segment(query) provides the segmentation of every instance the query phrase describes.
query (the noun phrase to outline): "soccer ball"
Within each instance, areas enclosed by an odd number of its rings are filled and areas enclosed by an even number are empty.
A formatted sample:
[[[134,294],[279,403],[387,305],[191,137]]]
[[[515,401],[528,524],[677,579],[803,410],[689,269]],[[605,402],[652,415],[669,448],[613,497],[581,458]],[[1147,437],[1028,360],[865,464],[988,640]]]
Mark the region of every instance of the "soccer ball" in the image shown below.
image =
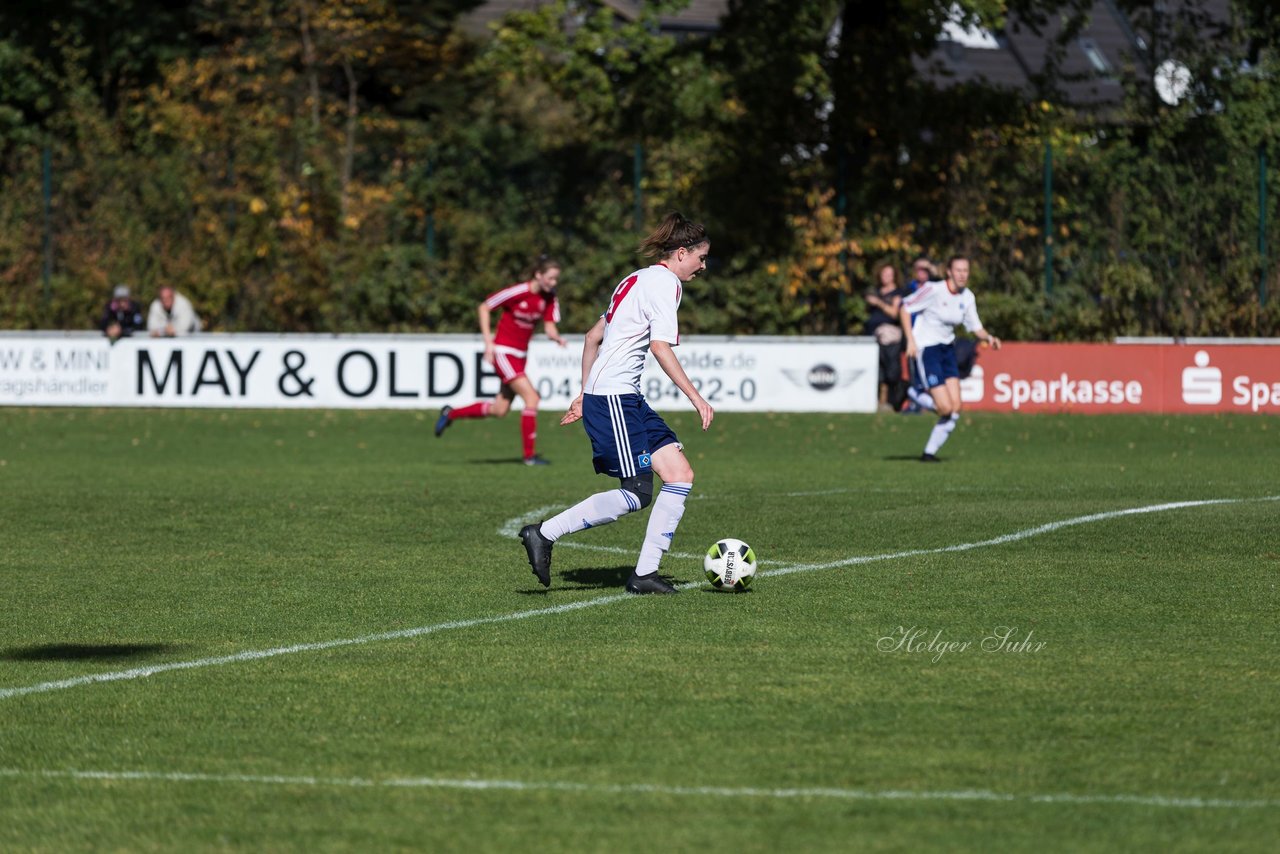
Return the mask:
[[[710,547],[704,559],[704,569],[706,577],[715,589],[736,592],[749,589],[755,575],[757,566],[756,556],[753,550],[747,543],[735,538],[723,538]]]

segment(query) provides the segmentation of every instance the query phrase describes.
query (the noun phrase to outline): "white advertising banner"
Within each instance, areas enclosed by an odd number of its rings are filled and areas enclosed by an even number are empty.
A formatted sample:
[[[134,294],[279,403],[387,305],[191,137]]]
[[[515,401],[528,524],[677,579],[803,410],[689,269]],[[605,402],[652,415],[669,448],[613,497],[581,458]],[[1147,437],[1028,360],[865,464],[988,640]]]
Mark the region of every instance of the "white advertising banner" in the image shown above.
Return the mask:
[[[479,336],[211,334],[179,339],[128,338],[111,345],[104,337],[73,334],[0,333],[0,406],[71,406],[418,409],[464,404],[496,395],[499,380],[483,359]],[[687,337],[675,351],[690,378],[712,405],[722,411],[791,411],[872,412],[876,409],[878,353],[874,340],[853,338],[725,338]],[[544,399],[543,409],[564,409],[578,393],[581,379],[581,338],[563,348],[543,339],[532,342],[526,371]],[[690,406],[650,356],[640,389],[655,410],[682,410]]]

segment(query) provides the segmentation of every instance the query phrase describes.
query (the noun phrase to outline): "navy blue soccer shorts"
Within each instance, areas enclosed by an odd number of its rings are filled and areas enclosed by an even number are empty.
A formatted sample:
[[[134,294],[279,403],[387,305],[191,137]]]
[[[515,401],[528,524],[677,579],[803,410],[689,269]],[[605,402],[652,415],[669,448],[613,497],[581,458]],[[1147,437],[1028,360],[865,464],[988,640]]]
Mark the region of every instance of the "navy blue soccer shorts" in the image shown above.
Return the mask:
[[[945,384],[946,378],[960,378],[954,343],[927,346],[917,355],[916,378],[927,390]]]
[[[638,393],[616,395],[583,395],[583,423],[592,445],[594,466],[597,473],[625,479],[651,470],[651,455],[671,443],[681,447],[675,433]]]

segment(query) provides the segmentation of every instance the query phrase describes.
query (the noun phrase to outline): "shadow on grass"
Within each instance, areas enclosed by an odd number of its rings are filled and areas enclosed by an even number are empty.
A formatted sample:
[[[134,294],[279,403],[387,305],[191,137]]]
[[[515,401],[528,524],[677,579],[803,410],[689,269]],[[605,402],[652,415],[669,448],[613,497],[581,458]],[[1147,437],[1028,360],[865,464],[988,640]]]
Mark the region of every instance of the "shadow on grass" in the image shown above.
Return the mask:
[[[180,648],[170,644],[43,644],[26,647],[17,647],[0,651],[0,659],[14,661],[64,661],[87,660],[117,660],[173,651]]]
[[[469,464],[476,465],[523,464],[523,459],[518,457],[508,457],[504,458],[487,458],[466,460]]]
[[[914,455],[897,455],[887,456],[883,458],[886,461],[903,461],[920,462],[921,458],[919,454]],[[944,462],[941,458],[936,461],[939,462]]]
[[[590,568],[586,568],[570,570],[561,573],[561,578],[577,586],[575,589],[588,588],[622,588],[634,568],[630,564],[625,566]]]
[[[626,581],[634,570],[632,565],[625,566],[575,569],[562,572],[554,579],[551,588],[535,586],[522,590],[514,591],[521,595],[532,596],[543,596],[562,592],[566,593],[578,591],[596,589],[623,592]],[[676,578],[663,574],[663,578],[677,586],[686,583],[685,579]]]
[[[588,568],[569,570],[554,575],[551,588],[543,588],[539,585],[515,591],[521,595],[536,596],[595,589],[614,589],[621,591],[633,568],[629,565],[606,568]]]

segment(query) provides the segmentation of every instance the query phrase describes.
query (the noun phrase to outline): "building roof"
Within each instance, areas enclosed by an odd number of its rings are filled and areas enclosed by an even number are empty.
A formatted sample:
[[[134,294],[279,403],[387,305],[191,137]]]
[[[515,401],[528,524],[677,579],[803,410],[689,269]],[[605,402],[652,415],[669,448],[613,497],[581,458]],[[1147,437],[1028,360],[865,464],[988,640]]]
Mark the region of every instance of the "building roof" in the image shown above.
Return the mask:
[[[951,25],[944,29],[934,53],[916,60],[916,68],[942,87],[974,82],[1017,91],[1032,97],[1042,94],[1036,82],[1047,76],[1054,46],[1063,33],[1062,20],[1052,19],[1039,33],[1015,15],[1002,32],[994,33]],[[1059,93],[1074,107],[1094,109],[1119,103],[1123,97],[1122,73],[1129,69],[1150,80],[1162,57],[1154,56],[1150,46],[1155,40],[1118,7],[1114,0],[1100,0],[1094,3],[1083,29],[1063,46],[1060,63],[1053,76]],[[1230,20],[1229,0],[1203,0],[1196,5],[1209,21],[1220,26]]]

